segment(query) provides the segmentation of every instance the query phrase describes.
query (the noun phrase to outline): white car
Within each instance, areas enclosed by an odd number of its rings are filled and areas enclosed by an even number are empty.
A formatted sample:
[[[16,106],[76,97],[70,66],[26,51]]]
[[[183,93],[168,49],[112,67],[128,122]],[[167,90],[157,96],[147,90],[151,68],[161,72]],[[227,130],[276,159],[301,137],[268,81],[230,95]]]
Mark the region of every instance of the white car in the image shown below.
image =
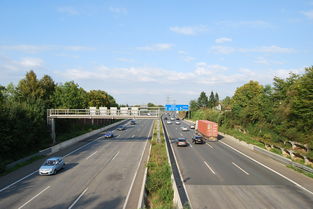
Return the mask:
[[[186,127],[181,127],[182,131],[188,131],[188,128]]]
[[[168,124],[172,124],[172,122],[168,120],[167,123]]]
[[[191,124],[193,125],[190,125],[190,129],[195,129],[195,125]]]
[[[180,125],[181,124],[180,121],[176,121],[176,123],[175,121],[176,125]]]
[[[176,119],[172,117],[171,116],[170,120],[173,121]]]

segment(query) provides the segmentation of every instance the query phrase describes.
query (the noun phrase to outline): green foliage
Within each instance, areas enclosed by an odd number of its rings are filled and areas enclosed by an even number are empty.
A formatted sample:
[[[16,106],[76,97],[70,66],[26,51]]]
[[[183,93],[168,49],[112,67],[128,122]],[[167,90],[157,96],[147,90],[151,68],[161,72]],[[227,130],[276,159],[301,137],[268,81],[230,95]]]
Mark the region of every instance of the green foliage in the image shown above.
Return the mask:
[[[54,93],[53,97],[53,101],[55,106],[55,108],[64,109],[83,109],[88,107],[88,95],[86,91],[84,89],[80,88],[78,84],[74,83],[74,81],[71,81],[57,86]]]
[[[85,90],[80,87],[72,81],[57,86],[49,75],[45,75],[39,80],[33,71],[28,71],[22,81],[21,79],[16,87],[11,83],[6,87],[0,85],[0,145],[1,149],[0,156],[0,173],[6,164],[39,151],[41,149],[51,145],[51,140],[49,134],[49,130],[47,126],[46,115],[47,109],[52,108],[84,108],[88,107],[88,103],[94,101],[89,101],[89,97]],[[70,123],[65,123],[62,127],[64,133],[68,132],[70,134],[75,131]],[[105,93],[106,99],[105,104],[112,106],[117,105],[113,97]],[[81,125],[76,128],[84,129]]]
[[[208,107],[209,103],[208,102],[208,98],[205,92],[201,92],[199,97],[197,101],[198,106],[202,108],[204,108]]]
[[[88,105],[91,107],[98,107],[96,108],[103,107],[112,107],[117,106],[116,102],[113,97],[106,92],[101,90],[90,90],[92,91],[88,92],[88,100],[89,98]]]
[[[164,134],[162,128],[160,128],[161,133],[160,134],[161,139],[161,143],[157,143],[157,133],[156,122],[154,125],[154,131],[151,146],[152,146],[150,154],[150,158],[148,164],[147,163],[148,171],[146,184],[146,188],[148,195],[148,208],[173,209],[173,201],[172,203],[174,193],[172,188],[171,177],[172,171],[171,173],[171,168],[168,162],[165,144]]]

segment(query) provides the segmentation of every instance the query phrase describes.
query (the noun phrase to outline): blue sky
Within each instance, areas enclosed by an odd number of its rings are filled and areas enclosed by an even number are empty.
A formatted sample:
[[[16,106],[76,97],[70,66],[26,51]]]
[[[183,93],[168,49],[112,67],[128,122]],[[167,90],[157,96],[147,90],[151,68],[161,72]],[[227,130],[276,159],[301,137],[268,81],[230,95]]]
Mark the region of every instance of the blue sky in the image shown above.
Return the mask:
[[[313,51],[313,0],[255,0],[219,1],[199,0],[187,1],[177,0],[167,1],[161,0],[157,1],[81,0],[29,0],[25,1],[11,0],[0,0],[0,84],[5,86],[12,81],[15,85],[32,68],[40,78],[45,74],[50,75],[58,84],[73,80],[86,90],[99,89],[107,91],[121,104],[144,104],[151,102],[158,104],[165,104],[168,96],[171,102],[185,104],[198,97],[201,91],[210,92],[218,92],[221,98],[232,96],[237,88],[251,80],[256,80],[263,84],[271,84],[275,75],[285,79],[290,72],[302,73],[304,68],[312,65]]]

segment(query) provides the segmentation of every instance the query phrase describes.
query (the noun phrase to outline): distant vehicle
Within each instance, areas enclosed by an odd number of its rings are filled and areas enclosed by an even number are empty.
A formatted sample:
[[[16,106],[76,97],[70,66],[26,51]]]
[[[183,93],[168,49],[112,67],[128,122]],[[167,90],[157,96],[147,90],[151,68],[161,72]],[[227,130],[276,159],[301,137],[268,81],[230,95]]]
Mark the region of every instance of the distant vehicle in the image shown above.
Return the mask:
[[[176,119],[172,117],[171,116],[170,120],[173,121]]]
[[[39,175],[50,175],[58,173],[56,172],[58,171],[64,167],[65,165],[64,161],[62,157],[53,157],[48,159],[41,165],[41,167],[39,169]]]
[[[118,132],[119,131],[122,131],[126,129],[125,126],[121,125],[117,127]]]
[[[167,124],[172,124],[172,122],[171,121],[167,121]]]
[[[180,125],[181,124],[180,121],[176,121],[176,123],[175,121],[176,125]]]
[[[192,137],[192,142],[196,144],[201,144],[205,143],[205,142],[202,136],[200,136],[196,135]]]
[[[191,126],[190,124],[190,129],[195,129],[195,125],[193,123]]]
[[[147,116],[151,116],[151,113],[147,113]]]
[[[167,120],[169,118],[165,117],[164,116],[164,120]]]
[[[178,118],[176,118],[176,120],[181,120]]]
[[[188,145],[187,142],[186,138],[177,138],[177,146],[187,146]]]
[[[188,131],[188,128],[186,127],[181,127],[182,131]]]
[[[136,121],[135,120],[131,120],[130,123],[131,125],[135,125],[136,123]]]
[[[105,133],[104,136],[106,138],[113,138],[113,136],[114,136],[112,131],[109,131]]]

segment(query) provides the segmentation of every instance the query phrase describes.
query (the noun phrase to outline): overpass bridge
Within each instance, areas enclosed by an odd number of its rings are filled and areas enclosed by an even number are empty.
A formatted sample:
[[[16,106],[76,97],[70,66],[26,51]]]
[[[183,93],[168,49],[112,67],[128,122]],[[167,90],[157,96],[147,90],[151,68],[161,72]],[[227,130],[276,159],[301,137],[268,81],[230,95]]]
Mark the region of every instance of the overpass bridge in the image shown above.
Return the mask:
[[[54,144],[56,142],[55,125],[55,119],[91,119],[92,121],[95,119],[156,119],[161,116],[165,109],[164,107],[119,107],[121,108],[113,107],[108,108],[106,107],[98,107],[100,108],[93,107],[88,108],[90,109],[47,109],[47,121],[51,128],[51,136]]]

